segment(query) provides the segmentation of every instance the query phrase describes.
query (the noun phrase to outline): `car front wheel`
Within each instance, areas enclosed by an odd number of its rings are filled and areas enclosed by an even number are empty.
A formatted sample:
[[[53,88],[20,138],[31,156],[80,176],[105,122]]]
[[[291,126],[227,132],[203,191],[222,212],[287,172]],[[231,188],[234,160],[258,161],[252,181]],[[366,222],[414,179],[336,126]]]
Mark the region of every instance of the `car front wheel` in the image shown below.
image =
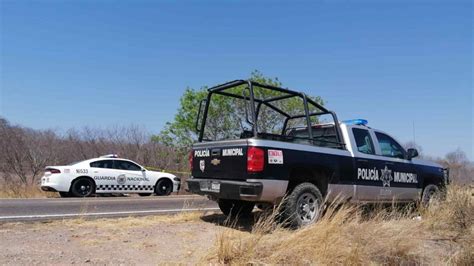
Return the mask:
[[[87,178],[79,178],[72,183],[71,190],[71,194],[76,197],[88,197],[92,195],[95,191],[95,185],[93,181],[91,179]]]
[[[165,196],[170,195],[173,189],[173,184],[169,179],[163,178],[157,182],[155,189],[155,194],[159,196]]]

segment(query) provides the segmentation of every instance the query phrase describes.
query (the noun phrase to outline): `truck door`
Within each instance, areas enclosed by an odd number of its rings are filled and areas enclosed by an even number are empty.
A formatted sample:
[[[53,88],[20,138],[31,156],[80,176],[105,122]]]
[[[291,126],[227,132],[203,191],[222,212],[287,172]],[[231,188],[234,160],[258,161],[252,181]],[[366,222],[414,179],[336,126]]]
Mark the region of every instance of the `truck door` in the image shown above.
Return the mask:
[[[376,153],[374,142],[372,136],[367,128],[352,127],[353,141],[353,149],[355,164],[354,182],[356,187],[355,197],[357,201],[375,201],[383,198],[383,193],[381,193],[381,184],[379,180],[379,170],[382,166],[382,163]]]
[[[418,196],[418,191],[417,187],[418,181],[416,168],[410,160],[406,159],[406,152],[400,144],[391,137],[384,133],[375,131],[375,133],[379,150],[377,152],[383,163],[380,175],[380,179],[385,190],[385,199],[395,201],[406,201],[415,200]]]

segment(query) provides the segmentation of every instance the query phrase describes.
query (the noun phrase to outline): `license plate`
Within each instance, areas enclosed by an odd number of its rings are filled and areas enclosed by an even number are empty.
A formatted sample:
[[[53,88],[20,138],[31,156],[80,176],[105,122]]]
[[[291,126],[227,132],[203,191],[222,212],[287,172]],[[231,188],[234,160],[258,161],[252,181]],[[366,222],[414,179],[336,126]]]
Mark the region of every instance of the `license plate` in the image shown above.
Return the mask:
[[[211,183],[211,190],[214,191],[219,192],[220,190],[220,183]]]
[[[219,192],[220,190],[220,183],[214,182],[201,182],[200,185],[200,187],[202,191]]]

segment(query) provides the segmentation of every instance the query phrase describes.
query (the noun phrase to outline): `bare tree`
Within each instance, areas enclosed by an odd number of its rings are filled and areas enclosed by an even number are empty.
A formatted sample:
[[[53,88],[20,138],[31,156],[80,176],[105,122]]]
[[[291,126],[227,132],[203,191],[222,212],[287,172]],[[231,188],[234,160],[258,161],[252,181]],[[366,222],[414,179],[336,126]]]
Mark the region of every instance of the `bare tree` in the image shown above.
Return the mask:
[[[81,129],[71,129],[62,135],[50,130],[34,130],[18,126],[12,126],[5,118],[0,118],[0,173],[3,183],[12,183],[24,186],[31,186],[36,183],[47,165],[61,165],[83,160],[111,153],[117,153],[122,157],[131,159],[147,167],[163,169],[170,171],[186,171],[187,165],[186,160],[172,148],[151,141],[151,135],[142,127],[135,125],[124,127],[114,127],[103,129],[85,127]]]
[[[466,155],[462,150],[458,149],[454,151],[449,153],[445,157],[441,162],[444,165],[449,168],[451,180],[455,183],[460,184],[468,184],[473,182],[474,174],[473,168]]]

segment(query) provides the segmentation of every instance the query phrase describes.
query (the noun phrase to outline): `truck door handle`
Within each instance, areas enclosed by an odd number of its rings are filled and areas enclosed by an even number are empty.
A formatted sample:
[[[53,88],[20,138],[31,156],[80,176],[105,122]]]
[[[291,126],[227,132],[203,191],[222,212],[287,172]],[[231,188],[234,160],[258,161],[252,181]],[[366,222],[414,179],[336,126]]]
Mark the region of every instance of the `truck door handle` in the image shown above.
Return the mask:
[[[212,156],[215,156],[220,155],[220,149],[213,149],[211,152]]]

